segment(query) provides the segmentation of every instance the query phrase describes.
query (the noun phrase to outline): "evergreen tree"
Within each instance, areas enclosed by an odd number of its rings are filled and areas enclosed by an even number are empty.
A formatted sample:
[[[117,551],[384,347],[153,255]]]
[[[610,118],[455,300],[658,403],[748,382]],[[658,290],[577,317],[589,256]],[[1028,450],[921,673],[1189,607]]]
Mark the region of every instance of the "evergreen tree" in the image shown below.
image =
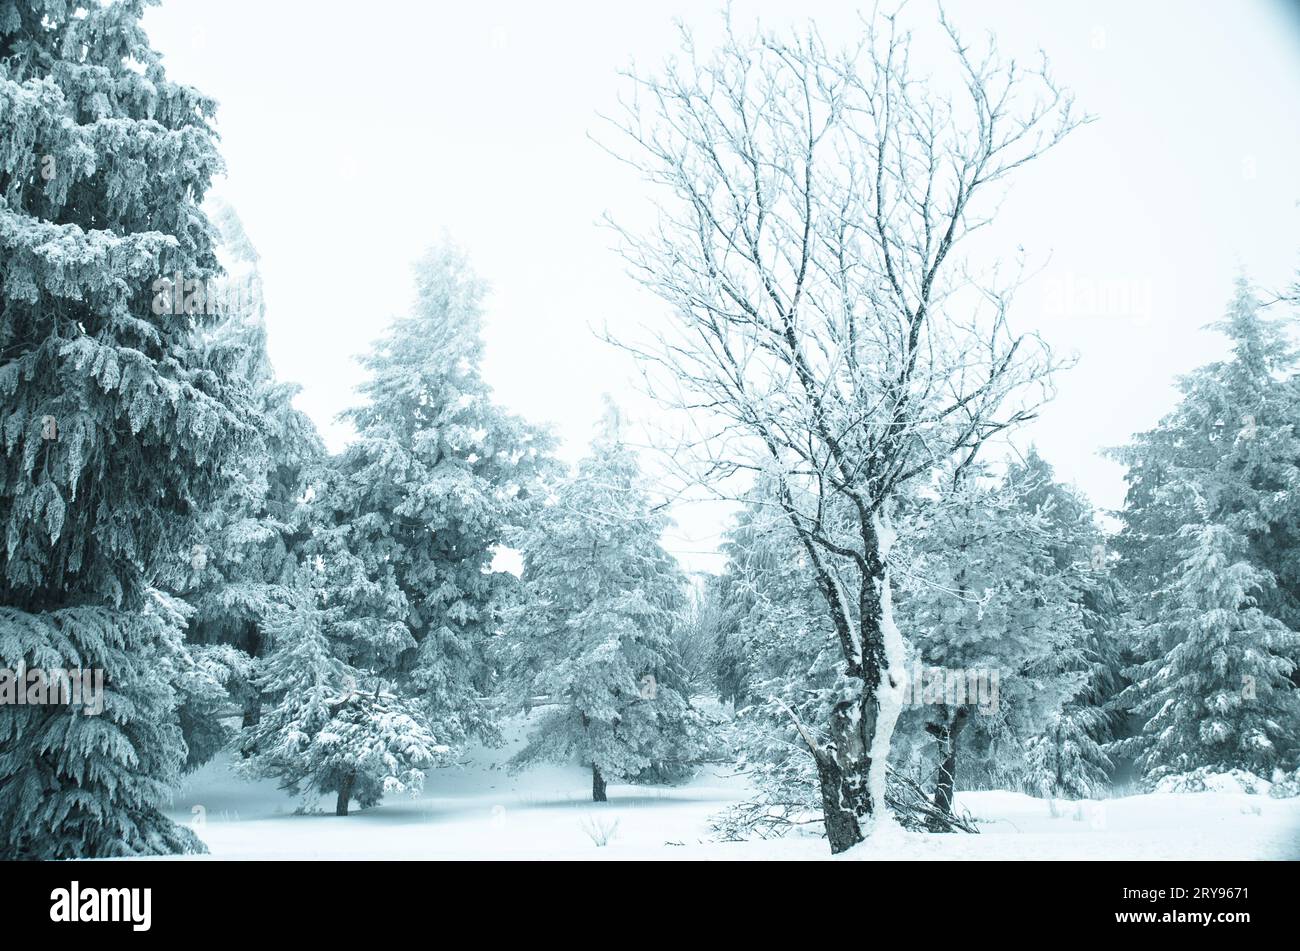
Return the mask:
[[[729,664],[727,687],[737,707],[733,730],[738,768],[748,773],[755,792],[754,802],[742,811],[742,816],[788,816],[793,821],[805,821],[803,815],[821,815],[817,765],[805,754],[796,724],[824,723],[835,700],[837,646],[834,632],[824,618],[820,597],[807,557],[775,500],[772,484],[760,479],[746,504],[738,513],[722,547],[729,560],[718,583],[724,619],[718,642]]]
[[[1158,650],[1153,658],[1135,669],[1136,682],[1120,698],[1145,720],[1141,733],[1121,746],[1126,752],[1138,751],[1137,766],[1150,781],[1207,767],[1220,772],[1238,767],[1265,777],[1296,745],[1295,724],[1300,723],[1300,697],[1288,677],[1296,665],[1289,658],[1300,646],[1300,636],[1258,607],[1256,594],[1271,581],[1245,559],[1248,544],[1224,525],[1188,526],[1179,533],[1193,546],[1170,589],[1160,597],[1167,613],[1148,628]]]
[[[1083,677],[1076,659],[1084,631],[1081,608],[1071,600],[1073,561],[1058,566],[1044,510],[1026,492],[1036,487],[1042,472],[1019,467],[995,484],[973,469],[949,486],[939,500],[918,508],[912,535],[920,540],[909,574],[912,579],[899,603],[899,615],[906,618],[921,677],[913,676],[912,712],[937,744],[935,806],[941,814],[950,815],[963,733],[974,725],[977,736],[966,738],[967,760],[981,758],[996,780],[1006,782],[1022,763],[1024,747],[1079,689]]]
[[[720,549],[727,559],[727,569],[713,580],[706,589],[717,616],[714,649],[718,696],[741,707],[766,700],[762,684],[778,671],[769,665],[775,658],[765,646],[765,636],[784,626],[797,628],[811,623],[816,611],[816,590],[801,567],[807,556],[798,551],[770,504],[765,504],[762,484],[751,493],[751,501],[737,513]],[[786,613],[786,609],[797,613],[798,620]],[[786,665],[777,663],[783,674]]]
[[[747,696],[749,652],[740,623],[743,616],[743,607],[737,600],[742,594],[737,589],[735,574],[728,572],[709,579],[706,583],[703,594],[713,626],[713,639],[711,663],[716,693],[721,701],[736,706],[741,704]]]
[[[216,275],[211,228],[198,204],[221,165],[211,127],[214,102],[169,80],[139,23],[144,3],[51,3],[9,0],[0,6],[0,404],[5,451],[0,466],[0,509],[5,538],[0,553],[0,658],[5,667],[102,668],[106,684],[103,716],[87,716],[69,706],[0,706],[0,857],[60,858],[200,850],[194,833],[173,824],[159,811],[187,753],[176,718],[173,675],[184,667],[183,610],[154,591],[191,547],[197,516],[219,490],[224,461],[249,434],[241,419],[246,387],[205,367],[201,332],[216,319],[193,301],[160,294],[163,277],[180,274],[190,289]]]
[[[1026,787],[1050,800],[1059,799],[1101,798],[1109,788],[1109,775],[1113,764],[1094,734],[1105,729],[1106,712],[1101,708],[1076,703],[1051,716],[1047,725],[1040,735],[1031,740],[1026,759]]]
[[[1135,715],[1142,733],[1114,746],[1117,754],[1139,755],[1138,765],[1148,779],[1201,767],[1290,768],[1298,753],[1293,730],[1278,734],[1268,723],[1286,724],[1296,707],[1296,683],[1286,678],[1300,656],[1295,633],[1300,625],[1300,507],[1294,503],[1300,488],[1300,378],[1296,373],[1296,355],[1284,327],[1264,314],[1246,281],[1240,280],[1226,318],[1213,326],[1230,341],[1231,356],[1196,370],[1180,381],[1181,401],[1158,425],[1113,454],[1128,467],[1123,527],[1116,540],[1123,581],[1134,594],[1137,627],[1135,684],[1121,695],[1122,707]],[[1172,683],[1201,684],[1206,693],[1176,698],[1168,691]],[[1208,717],[1203,725],[1186,719],[1198,710]],[[1162,711],[1156,697],[1178,701]]]
[[[674,778],[689,770],[705,750],[704,720],[684,695],[672,632],[674,617],[683,608],[685,579],[659,541],[667,520],[650,501],[636,460],[611,423],[573,477],[559,486],[556,497],[516,539],[525,558],[520,601],[510,621],[514,680],[528,704],[540,701],[545,708],[514,764],[518,767],[540,759],[566,763],[575,755],[591,765],[594,801],[605,801],[608,779]]]
[[[377,804],[386,793],[419,794],[427,769],[440,762],[450,749],[434,740],[416,706],[386,689],[378,677],[370,687],[359,673],[337,657],[326,632],[327,618],[315,602],[319,596],[310,591],[292,596],[290,608],[268,619],[267,630],[273,646],[257,677],[257,685],[268,696],[267,712],[244,732],[244,748],[249,754],[240,767],[247,775],[277,778],[288,792],[309,796],[336,793],[336,815],[347,816],[352,799],[364,808]]]
[[[1057,481],[1050,465],[1032,447],[1023,460],[1010,466],[1007,481],[1017,486],[1021,508],[1040,517],[1054,567],[1065,587],[1067,599],[1081,611],[1083,629],[1063,665],[1084,676],[1078,691],[1048,722],[1042,734],[1030,741],[1026,763],[1025,788],[1051,798],[1095,798],[1107,791],[1114,765],[1103,746],[1115,737],[1117,715],[1110,704],[1123,687],[1121,637],[1127,625],[1123,593],[1111,571],[1106,542],[1090,504],[1078,493]]]
[[[213,215],[221,240],[216,251],[226,273],[212,285],[211,296],[219,303],[223,321],[207,335],[211,370],[246,381],[252,387],[247,420],[255,435],[227,465],[225,491],[200,518],[199,533],[188,558],[181,562],[175,589],[195,608],[186,636],[197,664],[182,683],[181,721],[189,750],[187,768],[197,768],[231,739],[232,732],[218,714],[233,703],[244,710],[245,722],[255,722],[262,694],[251,684],[255,663],[265,652],[264,622],[269,615],[283,608],[287,591],[297,585],[306,531],[300,508],[307,481],[324,460],[324,448],[311,420],[291,405],[298,387],[276,381],[267,350],[264,299],[257,255],[233,208],[217,203]]]
[[[311,487],[311,540],[306,553],[321,566],[331,632],[346,662],[395,684],[401,694],[417,698],[432,730],[444,743],[457,743],[472,735],[493,739],[496,727],[489,697],[495,688],[488,647],[516,579],[507,572],[493,569],[494,556],[507,531],[532,510],[535,483],[549,468],[549,438],[493,404],[489,388],[480,376],[482,285],[455,249],[434,249],[416,266],[417,302],[413,315],[397,321],[363,362],[371,376],[361,389],[368,402],[344,415],[357,428],[356,438]]]

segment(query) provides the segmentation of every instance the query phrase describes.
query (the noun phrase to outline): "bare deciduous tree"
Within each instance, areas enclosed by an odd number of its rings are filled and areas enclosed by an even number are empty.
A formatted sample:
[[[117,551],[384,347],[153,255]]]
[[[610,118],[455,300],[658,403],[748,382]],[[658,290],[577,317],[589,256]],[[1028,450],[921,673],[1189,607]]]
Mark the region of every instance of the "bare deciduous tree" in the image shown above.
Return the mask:
[[[869,18],[855,47],[835,51],[813,29],[789,39],[763,33],[743,38],[730,27],[722,47],[703,57],[683,29],[681,57],[655,76],[629,72],[631,90],[614,122],[623,139],[610,149],[658,186],[658,225],[639,232],[618,228],[633,273],[672,307],[677,319],[649,341],[618,340],[641,358],[654,395],[687,412],[692,471],[700,483],[718,489],[739,474],[767,473],[815,574],[843,659],[829,724],[795,725],[817,762],[830,849],[838,853],[862,840],[884,798],[885,762],[902,695],[902,644],[890,611],[891,500],[910,482],[924,479],[942,464],[959,472],[990,438],[1030,418],[1048,394],[1054,360],[1038,337],[1011,333],[1006,307],[1017,282],[973,276],[955,250],[992,215],[985,201],[1010,174],[1057,143],[1081,122],[1042,64],[1029,70],[1001,57],[993,46],[975,52],[940,15],[956,90],[948,97],[910,72],[911,38],[890,15]]]

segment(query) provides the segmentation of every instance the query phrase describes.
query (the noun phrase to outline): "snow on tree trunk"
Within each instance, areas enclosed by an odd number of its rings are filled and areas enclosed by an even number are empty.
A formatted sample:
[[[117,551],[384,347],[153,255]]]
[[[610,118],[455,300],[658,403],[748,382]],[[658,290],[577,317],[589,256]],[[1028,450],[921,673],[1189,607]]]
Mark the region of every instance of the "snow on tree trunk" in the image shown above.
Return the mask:
[[[877,517],[871,522],[876,542],[878,573],[863,580],[860,609],[861,672],[859,693],[836,703],[831,716],[831,742],[825,750],[814,753],[818,766],[827,836],[833,854],[844,851],[864,840],[879,815],[885,811],[885,786],[892,733],[902,707],[904,679],[904,654],[902,640],[893,618],[888,559],[894,539],[891,523]]]
[[[877,706],[876,728],[872,740],[870,774],[868,783],[873,803],[884,804],[887,767],[892,735],[902,708],[905,678],[905,652],[902,638],[894,619],[888,560],[895,541],[893,526],[887,512],[883,519],[877,516],[874,527],[878,543],[880,561],[885,566],[878,583],[881,609],[880,628],[884,664],[881,683],[877,690]]]

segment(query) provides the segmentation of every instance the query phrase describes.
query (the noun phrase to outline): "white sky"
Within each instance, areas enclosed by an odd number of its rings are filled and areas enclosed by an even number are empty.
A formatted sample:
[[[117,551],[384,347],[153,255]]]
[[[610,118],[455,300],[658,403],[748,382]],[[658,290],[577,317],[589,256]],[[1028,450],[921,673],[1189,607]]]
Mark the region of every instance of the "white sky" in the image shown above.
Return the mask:
[[[717,5],[685,2],[385,3],[371,7],[327,0],[166,0],[144,20],[173,77],[195,85],[221,103],[218,125],[229,173],[219,192],[235,206],[263,260],[271,354],[280,376],[304,387],[299,402],[337,450],[349,434],[333,417],[351,403],[360,372],[353,359],[411,299],[410,261],[445,233],[463,246],[493,289],[488,305],[486,375],[502,403],[538,423],[554,423],[570,461],[583,455],[605,391],[620,397],[634,417],[655,412],[629,393],[633,367],[591,334],[591,328],[660,319],[665,308],[627,277],[599,220],[606,210],[625,220],[643,208],[648,189],[589,140],[620,87],[616,72],[631,63],[654,66],[675,49],[674,17],[683,18],[703,41],[718,31]],[[991,236],[1047,264],[1019,297],[1012,324],[1038,329],[1058,351],[1078,353],[1079,365],[1058,379],[1059,397],[1027,433],[1064,480],[1075,482],[1102,508],[1120,507],[1121,469],[1096,453],[1149,426],[1173,405],[1173,378],[1222,352],[1217,338],[1199,329],[1222,314],[1240,269],[1266,288],[1286,286],[1300,264],[1300,9],[1295,1],[1044,3],[950,0],[947,11],[970,39],[993,30],[1003,50],[1028,57],[1043,48],[1057,76],[1098,119],[1019,177]],[[775,26],[812,16],[828,39],[850,31],[857,15],[849,3],[734,0],[733,19]],[[713,568],[720,517],[717,508],[692,507],[668,544],[690,567]],[[1112,294],[1106,307],[1079,306],[1088,288]],[[930,7],[914,0],[909,14],[924,16]]]

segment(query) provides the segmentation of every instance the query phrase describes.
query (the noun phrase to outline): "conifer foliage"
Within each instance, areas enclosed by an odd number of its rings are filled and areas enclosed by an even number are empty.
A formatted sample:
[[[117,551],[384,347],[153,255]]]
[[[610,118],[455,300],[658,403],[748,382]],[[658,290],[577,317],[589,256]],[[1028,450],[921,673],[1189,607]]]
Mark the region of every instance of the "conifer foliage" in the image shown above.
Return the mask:
[[[1049,531],[1046,512],[1030,495],[1051,472],[1016,467],[1003,479],[982,478],[974,466],[938,503],[930,503],[915,525],[916,556],[909,573],[916,580],[906,598],[900,598],[900,616],[907,618],[916,633],[911,642],[923,670],[942,670],[965,688],[931,692],[932,684],[911,699],[926,731],[939,747],[935,757],[936,807],[950,813],[959,764],[968,765],[977,741],[983,745],[984,769],[1013,782],[1024,747],[1081,687],[1082,673],[1070,670],[1084,633],[1081,607],[1071,598],[1082,561],[1058,563],[1052,550],[1056,535]]]
[[[1139,733],[1116,744],[1116,753],[1133,757],[1148,782],[1200,768],[1247,769],[1268,776],[1276,766],[1293,767],[1299,753],[1294,724],[1300,721],[1300,695],[1292,678],[1300,652],[1300,505],[1300,396],[1295,353],[1284,326],[1266,314],[1243,278],[1224,319],[1214,326],[1231,344],[1230,358],[1200,368],[1181,381],[1182,400],[1160,424],[1114,455],[1129,466],[1127,503],[1117,544],[1125,583],[1139,594],[1137,664],[1128,672],[1135,681],[1116,701],[1141,721]]]
[[[0,410],[4,451],[0,464],[0,606],[0,660],[6,667],[103,668],[106,704],[101,717],[60,705],[0,707],[0,857],[53,857],[149,854],[201,848],[193,834],[170,823],[158,810],[187,753],[176,720],[172,672],[182,645],[183,611],[152,589],[192,545],[196,519],[219,489],[223,458],[248,435],[239,410],[246,387],[203,366],[196,335],[215,318],[179,307],[155,308],[156,282],[166,274],[201,283],[216,274],[211,227],[198,205],[221,164],[211,127],[213,101],[169,80],[139,24],[144,3],[60,3],[21,0],[0,4]]]
[[[634,453],[623,443],[612,406],[603,432],[573,477],[559,486],[555,498],[516,540],[525,558],[521,603],[510,619],[514,672],[525,703],[541,707],[526,747],[514,758],[517,767],[539,760],[565,762],[575,755],[591,766],[593,801],[606,801],[606,782],[648,772],[659,777],[682,775],[704,753],[704,720],[685,695],[671,628],[685,604],[685,578],[659,541],[667,520],[650,499]]]
[[[455,743],[472,736],[494,737],[496,725],[489,697],[493,687],[488,651],[514,578],[493,566],[496,550],[511,527],[520,524],[535,503],[534,482],[549,468],[549,437],[496,406],[480,372],[483,283],[474,275],[462,254],[453,248],[435,248],[416,267],[417,300],[413,314],[397,321],[363,361],[371,376],[361,390],[366,402],[345,415],[358,431],[355,439],[312,487],[311,540],[306,553],[320,564],[332,630],[346,662],[397,684],[423,707],[431,728],[444,742]]]
[[[181,684],[181,722],[188,748],[187,769],[204,764],[233,738],[234,731],[222,713],[241,708],[245,722],[256,722],[262,696],[253,683],[254,669],[267,650],[266,626],[270,616],[283,609],[298,584],[307,533],[302,503],[307,483],[324,461],[324,447],[311,420],[292,405],[298,387],[277,380],[268,355],[265,307],[257,255],[233,207],[214,202],[213,215],[220,237],[217,253],[225,272],[212,286],[211,297],[220,305],[221,323],[204,335],[204,360],[214,372],[246,382],[250,388],[245,418],[254,433],[227,462],[222,494],[200,516],[197,538],[187,557],[179,562],[175,589],[194,609],[187,628],[187,641],[194,663]]]
[[[242,766],[246,774],[278,778],[285,790],[308,797],[325,793],[337,794],[335,814],[347,816],[352,799],[364,808],[377,804],[385,793],[418,793],[423,785],[426,769],[440,761],[450,748],[435,741],[416,705],[392,692],[380,678],[369,682],[338,657],[326,633],[327,620],[317,603],[319,595],[311,590],[296,592],[286,610],[270,619],[268,630],[273,646],[258,677],[258,686],[268,697],[268,712],[244,734],[244,747],[252,753]]]

